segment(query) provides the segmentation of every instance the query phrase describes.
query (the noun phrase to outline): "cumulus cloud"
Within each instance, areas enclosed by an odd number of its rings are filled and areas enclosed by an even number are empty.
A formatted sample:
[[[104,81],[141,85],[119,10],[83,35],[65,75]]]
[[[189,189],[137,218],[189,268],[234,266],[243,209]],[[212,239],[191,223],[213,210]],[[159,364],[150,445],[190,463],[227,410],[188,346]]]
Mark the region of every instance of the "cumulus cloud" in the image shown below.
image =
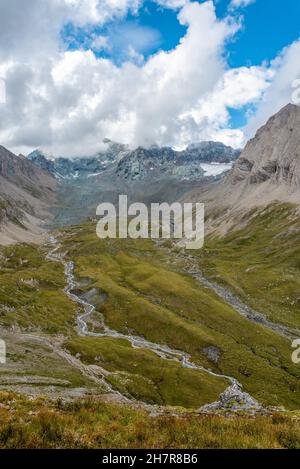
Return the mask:
[[[113,56],[118,63],[123,62],[127,59],[131,59],[133,62],[137,62],[139,64],[143,62],[144,56],[147,52],[159,47],[162,39],[159,31],[153,28],[135,23],[131,21],[128,21],[121,24],[113,25],[108,28],[107,37],[107,41],[109,48],[110,55]]]
[[[212,0],[201,3],[178,0],[156,0],[161,4],[174,8],[179,8],[178,21],[188,29],[177,46],[171,51],[159,51],[144,61],[140,51],[131,46],[125,62],[118,66],[111,60],[96,56],[92,49],[66,50],[60,35],[63,25],[70,22],[81,27],[102,23],[112,18],[125,16],[128,11],[136,12],[142,0],[51,0],[22,2],[23,13],[14,17],[13,13],[18,5],[20,11],[20,0],[3,0],[0,4],[0,15],[6,19],[0,31],[0,42],[7,40],[7,48],[1,48],[0,76],[7,80],[7,104],[0,107],[0,143],[19,151],[28,151],[35,147],[41,147],[54,154],[75,155],[87,155],[98,151],[104,137],[136,146],[153,144],[181,146],[200,139],[219,139],[238,147],[243,141],[243,131],[231,128],[229,111],[260,100],[268,88],[272,72],[264,67],[245,67],[230,71],[223,56],[227,41],[231,39],[239,28],[238,22],[229,17],[218,21]],[[93,39],[99,49],[111,46],[100,34]],[[41,16],[41,23],[36,22]]]
[[[255,3],[256,0],[232,0],[230,6],[232,8],[236,8],[245,7],[253,3]]]
[[[62,49],[63,44],[58,42],[63,24],[70,23],[76,26],[101,25],[111,20],[123,18],[129,11],[136,14],[143,0],[32,0],[28,1],[18,0],[0,0],[0,16],[1,20],[0,37],[0,60],[7,58],[26,62],[38,59],[46,55],[58,53],[59,45]]]
[[[257,111],[250,121],[246,128],[246,135],[249,137],[253,136],[258,127],[264,124],[269,117],[280,110],[285,104],[293,102],[300,105],[300,100],[295,99],[296,94],[297,92],[299,97],[300,79],[300,63],[299,59],[300,55],[300,40],[298,40],[283,50],[275,60],[271,63],[271,68],[274,78],[270,86],[258,104]]]
[[[87,23],[93,23],[102,24],[110,20],[123,17],[130,11],[136,14],[143,0],[68,0],[61,0],[65,5],[65,9],[69,19],[79,25],[84,25]]]
[[[189,0],[156,0],[156,4],[157,2],[158,4],[171,9],[178,9],[183,7],[189,3]]]
[[[212,91],[201,97],[195,107],[190,110],[185,114],[181,116],[182,121],[186,121],[191,118],[197,124],[196,132],[201,129],[200,134],[202,139],[208,139],[219,140],[227,144],[237,148],[242,147],[245,142],[244,134],[242,130],[228,128],[228,123],[230,119],[229,109],[240,109],[249,103],[253,104],[258,103],[270,85],[274,72],[264,67],[251,66],[253,67],[243,67],[226,71],[223,76],[218,82]],[[197,139],[196,133],[191,137]],[[191,138],[188,134],[186,138]]]

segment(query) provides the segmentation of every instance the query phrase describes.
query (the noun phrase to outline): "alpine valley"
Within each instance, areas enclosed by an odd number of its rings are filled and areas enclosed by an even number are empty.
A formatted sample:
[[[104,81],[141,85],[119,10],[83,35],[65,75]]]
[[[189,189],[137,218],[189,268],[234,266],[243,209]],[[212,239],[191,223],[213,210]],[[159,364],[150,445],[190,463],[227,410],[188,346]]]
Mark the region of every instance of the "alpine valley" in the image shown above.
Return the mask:
[[[289,104],[268,120],[241,152],[217,142],[198,142],[179,152],[167,147],[134,148],[108,140],[102,142],[99,153],[75,158],[48,155],[37,149],[27,156],[14,154],[0,146],[0,337],[6,343],[6,362],[0,365],[0,447],[11,448],[173,448],[300,448],[300,365],[292,361],[292,342],[300,336],[300,107]],[[187,250],[175,240],[158,241],[147,239],[99,239],[96,235],[96,206],[101,202],[117,203],[120,194],[127,194],[130,202],[205,202],[205,246],[199,250]]]

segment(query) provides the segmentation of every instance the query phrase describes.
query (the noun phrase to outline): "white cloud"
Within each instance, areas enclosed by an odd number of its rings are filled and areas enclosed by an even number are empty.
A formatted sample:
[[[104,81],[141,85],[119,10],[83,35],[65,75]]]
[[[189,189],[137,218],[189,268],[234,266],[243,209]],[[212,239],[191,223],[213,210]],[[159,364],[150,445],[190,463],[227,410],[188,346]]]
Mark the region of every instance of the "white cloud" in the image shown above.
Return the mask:
[[[256,0],[232,0],[230,6],[232,8],[236,8],[245,7],[253,3],[255,3]]]
[[[259,103],[257,111],[249,123],[246,129],[246,135],[251,137],[257,129],[257,128],[264,124],[269,117],[280,110],[285,105],[293,101],[293,94],[295,91],[294,85],[296,80],[300,79],[300,63],[299,59],[300,55],[300,39],[283,50],[275,60],[271,63],[271,68],[274,78],[270,86]]]
[[[76,26],[101,25],[108,21],[124,17],[129,12],[136,13],[144,0],[29,0],[0,0],[0,16],[1,20],[0,37],[0,60],[9,57],[14,60],[27,61],[35,60],[40,57],[58,52],[58,45],[60,31],[65,23],[71,23]]]
[[[84,25],[88,23],[93,23],[102,24],[109,20],[124,17],[128,11],[135,13],[137,12],[142,3],[142,0],[63,0],[66,6],[67,13],[70,20],[74,22],[78,25]]]
[[[230,120],[229,108],[239,109],[250,103],[252,104],[259,101],[270,85],[270,81],[273,76],[273,71],[263,67],[252,67],[243,67],[226,71],[223,76],[218,82],[212,91],[201,97],[193,108],[181,116],[182,122],[188,122],[190,118],[197,124],[196,132],[200,130],[202,139],[208,139],[219,140],[236,148],[241,147],[245,142],[243,131],[239,129],[232,129],[227,127]],[[196,133],[191,135],[187,134],[185,138],[195,140],[197,137]]]
[[[153,28],[130,21],[128,21],[121,24],[114,25],[108,28],[107,36],[107,40],[110,47],[110,54],[115,57],[118,63],[123,62],[127,59],[131,59],[132,62],[139,63],[143,63],[143,55],[159,46],[161,42],[161,35],[159,31]]]
[[[140,50],[132,46],[128,51],[128,61],[117,67],[111,60],[97,57],[92,50],[65,51],[59,37],[62,26],[68,21],[81,26],[105,21],[114,17],[124,16],[129,9],[135,13],[142,0],[40,0],[22,1],[23,13],[14,15],[20,7],[21,0],[2,0],[0,4],[0,16],[5,18],[0,33],[0,42],[6,40],[7,47],[0,50],[0,76],[6,77],[7,91],[7,105],[0,108],[0,143],[18,151],[28,151],[35,147],[41,147],[55,154],[77,155],[90,154],[98,150],[104,137],[134,145],[149,145],[153,143],[181,146],[202,139],[219,139],[238,147],[244,139],[240,129],[231,129],[228,108],[238,108],[261,99],[269,84],[270,71],[263,67],[245,67],[230,71],[223,56],[227,42],[239,28],[239,24],[232,19],[217,20],[212,0],[201,3],[191,3],[180,0],[159,0],[159,3],[174,7],[183,5],[178,14],[178,21],[187,27],[187,32],[175,49],[167,52],[161,50],[144,61]],[[101,34],[97,47],[110,47]],[[36,22],[41,15],[41,23]]]
[[[183,7],[189,3],[189,0],[156,0],[156,4],[157,3],[165,7],[172,9],[178,9]]]
[[[101,35],[97,35],[95,36],[94,36],[90,45],[92,49],[98,52],[105,50],[110,50],[111,48],[110,44],[109,43],[109,38],[106,36]]]

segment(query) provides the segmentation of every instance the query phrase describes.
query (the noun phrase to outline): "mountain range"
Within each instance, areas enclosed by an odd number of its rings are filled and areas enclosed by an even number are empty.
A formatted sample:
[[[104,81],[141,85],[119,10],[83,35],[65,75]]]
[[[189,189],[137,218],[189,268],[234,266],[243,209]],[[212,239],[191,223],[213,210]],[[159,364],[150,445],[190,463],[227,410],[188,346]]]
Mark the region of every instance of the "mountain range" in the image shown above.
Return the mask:
[[[208,233],[212,228],[222,233],[233,226],[239,226],[239,220],[244,219],[245,213],[259,207],[265,207],[274,202],[295,204],[300,205],[300,107],[289,103],[275,115],[271,117],[265,125],[258,130],[254,138],[249,141],[229,172],[220,180],[199,186],[184,195],[184,200],[191,201],[201,201],[205,203],[208,216],[206,226]]]
[[[208,444],[214,446],[219,442],[219,429],[224,427],[224,434],[235,421],[231,446],[294,447],[299,444],[300,368],[292,359],[292,340],[300,336],[300,181],[300,108],[289,104],[266,123],[241,153],[217,143],[206,142],[191,146],[182,152],[157,147],[133,149],[106,140],[107,150],[89,158],[52,158],[37,150],[27,157],[15,155],[0,147],[0,226],[0,329],[8,351],[6,363],[0,365],[0,398],[7,403],[0,410],[15,420],[17,401],[21,424],[9,421],[1,438],[30,438],[29,425],[33,424],[34,434],[28,446],[35,446],[38,427],[39,445],[51,444],[62,448],[65,441],[75,445],[97,446],[109,429],[123,442],[132,423],[132,412],[140,418],[135,442],[139,441],[146,415],[151,412],[151,425],[160,425],[154,436],[160,442],[162,414],[172,415],[171,433],[177,421],[186,444],[186,428],[198,444],[204,423],[214,430]],[[186,251],[184,244],[170,239],[153,242],[148,239],[99,239],[96,234],[95,207],[100,202],[115,202],[121,193],[128,194],[131,201],[157,202],[194,201],[205,203],[205,241],[203,249]],[[96,408],[103,428],[93,420],[91,443],[82,443],[84,420],[90,425]],[[225,169],[220,175],[206,176],[202,166]],[[70,409],[77,415],[79,423],[75,426]],[[69,427],[72,423],[74,439],[70,440]],[[55,411],[45,411],[45,406],[55,407]],[[37,411],[39,404],[44,406],[42,412]],[[43,401],[33,399],[42,395]]]
[[[131,150],[128,146],[105,140],[106,149],[94,156],[77,158],[50,158],[37,149],[27,156],[30,161],[54,177],[58,183],[57,202],[53,207],[54,222],[59,226],[78,222],[94,216],[97,205],[102,202],[111,202],[117,205],[119,194],[127,194],[130,202],[140,201],[146,203],[162,201],[173,202],[204,181],[219,179],[223,172],[230,169],[234,160],[239,156],[240,152],[217,142],[203,142],[189,146],[185,151],[176,151],[168,147],[160,148],[156,146],[147,149],[141,147]],[[208,167],[211,173],[205,173]]]
[[[201,180],[205,174],[199,163],[208,163],[229,164],[236,160],[240,154],[240,150],[235,150],[230,147],[218,142],[202,142],[188,146],[185,151],[176,151],[169,147],[163,147],[153,146],[149,149],[140,147],[130,151],[129,146],[116,143],[106,139],[104,142],[107,149],[93,156],[72,158],[50,158],[38,149],[28,155],[28,159],[45,171],[49,172],[58,179],[81,179],[95,177],[109,169],[114,171],[116,177],[132,181],[140,181],[146,179],[152,181],[167,178],[173,179],[179,182],[183,180]]]
[[[293,202],[299,201],[299,173],[300,111],[298,106],[288,105],[267,122],[248,143],[242,152],[217,142],[203,142],[189,145],[184,151],[176,151],[168,147],[137,148],[132,151],[129,146],[105,140],[105,149],[93,156],[77,158],[49,157],[39,150],[35,150],[26,157],[15,155],[4,148],[0,146],[0,186],[2,239],[8,242],[12,239],[20,239],[27,234],[29,239],[39,240],[42,232],[40,220],[56,226],[78,222],[93,216],[98,203],[106,201],[117,204],[119,193],[127,194],[130,201],[152,202],[182,200],[200,200],[205,202],[208,213],[233,208],[233,212],[265,204],[274,200]]]

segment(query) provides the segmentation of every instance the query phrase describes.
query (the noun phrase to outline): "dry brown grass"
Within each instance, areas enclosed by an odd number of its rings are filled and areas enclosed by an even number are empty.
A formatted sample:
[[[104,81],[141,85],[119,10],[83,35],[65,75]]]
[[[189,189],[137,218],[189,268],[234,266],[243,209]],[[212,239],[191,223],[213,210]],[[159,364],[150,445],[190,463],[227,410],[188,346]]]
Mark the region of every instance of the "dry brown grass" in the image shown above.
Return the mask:
[[[146,411],[97,400],[80,400],[67,403],[57,402],[48,402],[44,399],[30,400],[11,393],[1,393],[0,398],[0,448],[300,448],[300,418],[279,414],[253,418],[245,416],[228,417],[207,415],[183,414],[179,417],[165,415],[152,418]]]

